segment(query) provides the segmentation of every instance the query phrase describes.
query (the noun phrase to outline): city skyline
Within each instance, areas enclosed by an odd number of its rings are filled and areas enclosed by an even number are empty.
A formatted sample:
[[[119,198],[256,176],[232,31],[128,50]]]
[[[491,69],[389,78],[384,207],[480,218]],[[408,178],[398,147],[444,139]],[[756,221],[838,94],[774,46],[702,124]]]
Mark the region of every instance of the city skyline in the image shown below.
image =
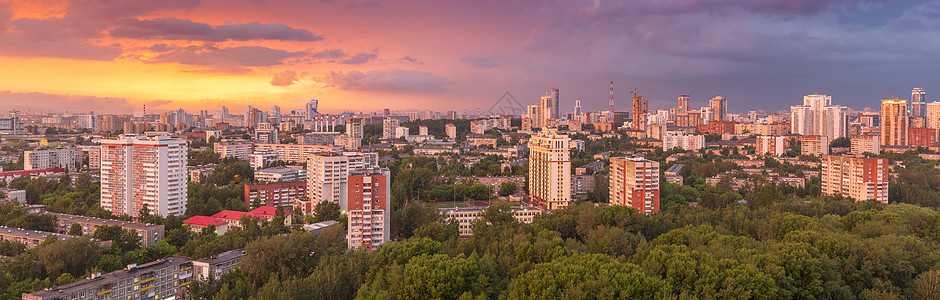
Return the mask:
[[[904,1],[900,2],[840,1],[800,2],[771,0],[753,1],[647,1],[626,5],[616,2],[573,1],[558,4],[537,2],[407,2],[339,1],[310,2],[218,1],[160,1],[137,3],[64,1],[0,2],[0,63],[10,69],[0,79],[0,106],[9,110],[132,113],[147,103],[148,111],[213,110],[225,104],[237,112],[244,106],[298,108],[308,99],[321,99],[322,112],[377,111],[384,108],[485,111],[507,91],[524,105],[535,104],[550,86],[564,90],[559,105],[561,113],[571,111],[579,99],[585,111],[602,111],[607,107],[610,80],[614,81],[616,111],[630,111],[629,90],[643,89],[651,110],[671,107],[679,94],[691,94],[693,107],[704,106],[713,96],[727,97],[732,114],[749,110],[784,111],[802,96],[815,93],[831,95],[841,104],[856,109],[877,108],[881,99],[905,98],[913,87],[933,88],[925,79],[938,60],[932,54],[940,40],[931,30],[939,25],[930,14],[940,8],[937,1]]]

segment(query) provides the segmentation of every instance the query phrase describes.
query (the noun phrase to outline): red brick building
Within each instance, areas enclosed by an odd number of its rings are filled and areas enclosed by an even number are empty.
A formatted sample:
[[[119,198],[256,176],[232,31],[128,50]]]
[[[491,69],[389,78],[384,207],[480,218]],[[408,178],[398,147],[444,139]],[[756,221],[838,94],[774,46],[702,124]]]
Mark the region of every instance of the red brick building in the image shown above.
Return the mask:
[[[738,124],[740,122],[726,121],[711,121],[706,125],[697,125],[696,130],[701,133],[710,134],[735,134],[735,124]]]
[[[908,145],[911,146],[924,147],[928,147],[935,146],[937,142],[937,130],[930,128],[919,128],[910,127],[908,130]]]
[[[260,184],[254,185],[246,184],[244,188],[244,201],[246,205],[250,207],[255,206],[272,206],[276,207],[291,206],[295,205],[295,199],[306,197],[306,181],[301,181],[297,182],[284,182],[265,184]]]
[[[386,168],[383,173],[361,174],[353,174],[348,177],[347,209],[348,221],[347,243],[349,248],[364,248],[370,250],[379,245],[389,241],[390,227],[390,177]]]

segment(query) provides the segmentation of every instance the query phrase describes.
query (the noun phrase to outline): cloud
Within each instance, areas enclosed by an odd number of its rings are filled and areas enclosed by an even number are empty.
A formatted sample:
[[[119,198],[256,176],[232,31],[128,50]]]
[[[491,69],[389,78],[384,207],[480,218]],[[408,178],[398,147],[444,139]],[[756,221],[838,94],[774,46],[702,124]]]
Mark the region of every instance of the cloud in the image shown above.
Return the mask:
[[[280,23],[263,23],[255,22],[239,24],[213,25],[175,18],[161,18],[146,20],[132,18],[117,21],[117,26],[109,31],[110,36],[121,38],[173,40],[206,41],[214,42],[225,41],[270,40],[297,41],[317,41],[323,39],[322,35],[316,35],[305,29],[294,28]]]
[[[480,68],[493,68],[498,66],[502,60],[502,58],[494,56],[467,56],[460,59],[461,62],[465,62],[469,63],[474,66]]]
[[[126,98],[101,97],[80,95],[58,94],[52,94],[36,92],[14,92],[8,91],[0,91],[0,105],[5,110],[17,109],[18,110],[40,112],[55,111],[60,112],[67,111],[75,113],[86,112],[93,110],[97,113],[126,113],[135,110]]]
[[[283,72],[274,74],[270,84],[274,86],[287,86],[291,85],[299,80],[298,74],[294,71],[288,70]]]
[[[406,56],[398,59],[399,61],[415,63],[421,65],[423,65],[423,62],[420,62],[415,58],[411,56]]]
[[[283,64],[287,59],[303,57],[307,53],[302,51],[294,52],[258,46],[242,46],[225,48],[190,46],[188,47],[173,47],[169,50],[145,61],[151,63],[176,63],[187,65],[205,67],[204,71],[230,73],[244,73],[250,71],[249,67],[269,66]]]
[[[331,71],[324,81],[331,85],[345,90],[374,91],[397,93],[441,93],[448,92],[449,80],[439,77],[427,72],[408,70],[375,70],[364,73],[357,71],[341,72]]]
[[[346,58],[341,61],[342,64],[363,64],[377,58],[377,54],[373,53],[360,52],[352,56]]]

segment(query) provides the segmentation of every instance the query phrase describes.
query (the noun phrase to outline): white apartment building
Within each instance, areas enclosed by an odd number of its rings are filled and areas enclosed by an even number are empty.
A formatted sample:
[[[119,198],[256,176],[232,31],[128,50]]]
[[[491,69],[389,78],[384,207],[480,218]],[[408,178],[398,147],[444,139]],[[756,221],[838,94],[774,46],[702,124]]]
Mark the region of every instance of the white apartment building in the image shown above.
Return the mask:
[[[254,174],[255,180],[261,183],[288,182],[294,182],[306,180],[306,171],[304,168],[297,166],[283,166],[285,167],[268,168],[255,171]]]
[[[662,140],[663,150],[667,151],[677,147],[683,150],[691,150],[693,151],[701,149],[705,147],[705,139],[704,135],[690,135],[683,132],[675,131],[669,131],[663,136]]]
[[[66,169],[69,172],[73,172],[76,170],[77,160],[76,162],[77,153],[75,149],[69,148],[52,148],[50,149],[36,149],[24,152],[24,170],[43,169],[58,167]]]
[[[396,138],[397,130],[400,124],[399,119],[395,118],[388,118],[388,117],[383,120],[383,139],[387,140]]]
[[[351,172],[367,170],[373,170],[378,168],[378,155],[374,152],[347,152],[341,153],[326,152],[310,155],[307,164],[307,191],[309,201],[314,205],[323,201],[328,201],[340,204],[341,210],[346,211],[348,187],[348,178]]]
[[[540,132],[529,140],[529,191],[533,203],[549,210],[553,210],[565,207],[569,204],[571,184],[570,139],[567,135],[556,133],[558,131],[550,128]]]
[[[832,140],[841,137],[847,137],[848,133],[846,113],[848,107],[835,105],[831,105],[831,96],[816,94],[804,96],[804,105],[791,106],[791,132],[795,134],[806,135],[816,135],[825,136]]]
[[[275,151],[278,155],[277,160],[296,163],[301,163],[305,162],[308,156],[322,152],[336,152],[340,150],[341,146],[331,145],[309,145],[287,144],[256,144],[254,150],[256,152],[268,152]]]
[[[611,157],[610,162],[609,187],[610,204],[632,207],[645,214],[650,214],[660,210],[659,162],[647,160],[642,157]]]
[[[785,152],[785,140],[783,136],[758,136],[756,140],[756,154],[761,155],[782,156]]]
[[[254,170],[262,169],[263,168],[270,163],[272,163],[278,160],[278,153],[275,151],[265,151],[267,152],[256,151],[255,153],[251,154],[249,159],[251,168]]]
[[[457,132],[456,125],[449,123],[445,125],[445,130],[447,137],[451,140],[455,140],[457,136]]]
[[[244,142],[242,143],[218,143],[214,144],[214,151],[219,154],[222,158],[233,157],[239,160],[244,160],[246,161],[250,159],[250,155],[254,152],[254,144],[250,142]]]
[[[136,217],[139,210],[145,206],[154,214],[164,217],[171,215],[182,215],[186,213],[187,193],[187,150],[186,141],[162,135],[151,136],[131,135],[123,135],[117,139],[101,139],[101,188],[100,203],[103,208],[117,215],[124,214]]]

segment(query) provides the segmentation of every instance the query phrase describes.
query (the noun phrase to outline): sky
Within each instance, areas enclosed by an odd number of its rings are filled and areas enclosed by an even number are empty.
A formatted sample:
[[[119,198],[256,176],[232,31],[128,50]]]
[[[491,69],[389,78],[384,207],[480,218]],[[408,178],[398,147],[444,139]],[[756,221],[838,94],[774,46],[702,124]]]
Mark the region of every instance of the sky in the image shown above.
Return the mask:
[[[573,111],[574,100],[581,100],[584,111],[603,110],[607,107],[610,80],[614,81],[616,110],[630,110],[630,92],[637,88],[650,102],[651,110],[672,107],[680,94],[692,95],[692,106],[704,106],[708,99],[719,95],[728,99],[730,113],[764,109],[771,112],[801,103],[803,94],[830,94],[834,104],[877,108],[882,98],[908,98],[913,87],[923,86],[929,102],[940,70],[940,1],[886,0],[644,0],[622,1],[582,0],[443,0],[387,1],[359,0],[0,0],[0,109],[45,112],[135,113],[145,105],[150,113],[182,108],[190,112],[215,111],[222,105],[239,114],[248,104],[265,110],[276,104],[283,110],[302,108],[307,99],[319,99],[321,112],[394,110],[488,111],[508,92],[521,105],[535,104],[550,87],[559,87],[562,112]]]

